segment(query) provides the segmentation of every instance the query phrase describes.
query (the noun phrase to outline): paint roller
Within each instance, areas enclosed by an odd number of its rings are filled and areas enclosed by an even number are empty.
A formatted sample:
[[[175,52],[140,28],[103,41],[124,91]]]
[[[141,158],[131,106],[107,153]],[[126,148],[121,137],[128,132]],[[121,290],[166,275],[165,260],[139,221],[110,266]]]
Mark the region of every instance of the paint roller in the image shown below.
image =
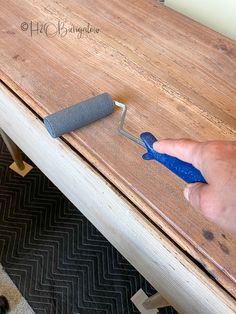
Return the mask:
[[[177,175],[187,183],[201,182],[206,183],[206,182],[200,171],[191,164],[169,155],[156,152],[153,148],[153,143],[158,140],[149,132],[145,132],[140,135],[140,139],[123,129],[127,107],[125,104],[113,100],[110,94],[104,93],[86,100],[67,108],[49,115],[44,118],[44,123],[51,136],[55,138],[67,133],[88,125],[111,114],[117,106],[121,109],[121,113],[117,129],[120,135],[124,136],[139,145],[147,149],[147,152],[142,156],[144,160],[156,160]]]

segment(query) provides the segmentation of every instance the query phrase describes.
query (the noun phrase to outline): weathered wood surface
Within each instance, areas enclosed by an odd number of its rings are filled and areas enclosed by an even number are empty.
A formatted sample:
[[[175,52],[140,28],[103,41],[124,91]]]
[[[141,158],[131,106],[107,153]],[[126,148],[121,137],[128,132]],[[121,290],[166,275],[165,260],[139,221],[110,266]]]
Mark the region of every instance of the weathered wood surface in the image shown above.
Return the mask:
[[[1,2],[0,68],[2,80],[11,88],[35,111],[42,117],[58,110],[105,91],[109,92],[114,98],[127,104],[128,110],[126,128],[137,136],[144,131],[150,131],[160,138],[172,137],[176,138],[189,137],[199,140],[220,139],[236,139],[236,107],[235,103],[236,89],[236,43],[158,4],[156,0],[106,1],[79,0],[61,1],[38,0],[21,2],[10,0]],[[85,157],[106,177],[150,218],[184,249],[201,262],[227,290],[236,296],[236,237],[222,230],[206,220],[186,203],[182,194],[184,183],[166,169],[154,162],[142,161],[141,156],[144,150],[116,133],[116,126],[119,114],[117,110],[113,115],[82,129],[65,136],[66,140]],[[58,23],[58,19],[66,25],[85,26],[89,23],[94,27],[99,28],[99,32],[77,38],[76,34],[69,33],[63,37],[58,34],[50,39],[43,33],[35,31],[36,23]],[[29,28],[26,32],[21,30],[21,23],[33,21],[34,30],[31,38]],[[214,239],[210,241],[204,237],[205,231],[213,232]]]

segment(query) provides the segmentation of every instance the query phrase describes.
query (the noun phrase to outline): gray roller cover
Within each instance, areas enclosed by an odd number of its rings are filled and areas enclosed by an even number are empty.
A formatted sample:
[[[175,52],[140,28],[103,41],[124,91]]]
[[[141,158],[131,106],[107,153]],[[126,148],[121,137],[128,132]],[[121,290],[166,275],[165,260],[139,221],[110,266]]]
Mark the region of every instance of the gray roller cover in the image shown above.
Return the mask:
[[[51,136],[55,138],[60,136],[64,134],[87,125],[112,113],[114,109],[115,105],[113,100],[111,96],[107,92],[102,94],[81,102],[70,107],[60,111],[47,116],[44,120],[44,123],[47,129]]]

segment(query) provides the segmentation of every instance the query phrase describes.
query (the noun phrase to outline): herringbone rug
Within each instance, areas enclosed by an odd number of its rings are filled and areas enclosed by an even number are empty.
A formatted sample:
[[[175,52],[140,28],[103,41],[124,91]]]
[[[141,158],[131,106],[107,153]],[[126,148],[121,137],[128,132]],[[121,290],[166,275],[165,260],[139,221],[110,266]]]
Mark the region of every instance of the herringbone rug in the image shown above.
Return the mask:
[[[12,161],[0,136],[0,262],[23,295],[37,314],[52,314],[56,313],[71,314],[79,313],[84,314],[119,314],[138,313],[129,298],[141,287],[148,295],[156,292],[147,282],[117,251],[101,234],[35,166],[29,175],[22,178],[7,168]],[[175,313],[171,308],[161,309],[161,313]]]

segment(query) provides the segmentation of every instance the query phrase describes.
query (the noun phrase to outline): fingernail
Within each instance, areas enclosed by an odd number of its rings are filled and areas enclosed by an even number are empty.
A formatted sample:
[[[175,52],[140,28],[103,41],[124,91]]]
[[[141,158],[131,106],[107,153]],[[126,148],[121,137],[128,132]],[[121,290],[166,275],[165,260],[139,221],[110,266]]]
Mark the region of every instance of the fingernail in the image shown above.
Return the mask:
[[[154,142],[152,146],[154,149],[155,147],[158,142]]]
[[[153,149],[157,149],[158,147],[158,141],[157,141],[153,143]]]
[[[189,187],[186,187],[184,190],[184,196],[188,202],[189,200]]]

